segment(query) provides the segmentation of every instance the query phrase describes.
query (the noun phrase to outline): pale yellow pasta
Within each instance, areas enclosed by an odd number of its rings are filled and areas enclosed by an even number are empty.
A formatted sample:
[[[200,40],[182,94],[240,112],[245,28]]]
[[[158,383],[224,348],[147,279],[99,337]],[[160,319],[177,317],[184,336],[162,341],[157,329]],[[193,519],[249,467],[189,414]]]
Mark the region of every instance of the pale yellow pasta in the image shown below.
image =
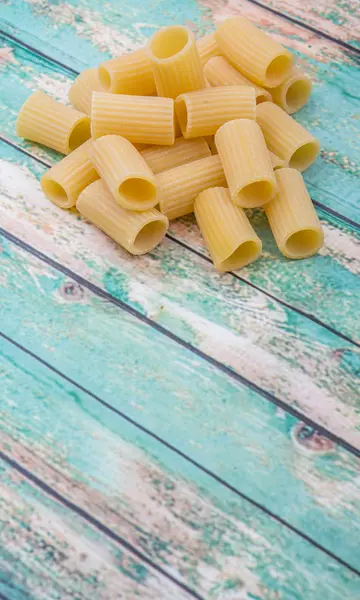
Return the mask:
[[[129,53],[103,62],[99,67],[99,78],[102,85],[105,90],[111,93],[137,95],[155,95],[156,89],[152,66],[152,64],[144,48]]]
[[[217,148],[216,147],[215,140],[213,135],[209,136],[205,136],[204,138],[208,145],[210,149],[212,154],[218,154]]]
[[[41,90],[32,94],[23,105],[18,115],[16,125],[16,132],[18,136],[44,145],[64,154],[68,154],[90,138],[90,121],[88,116],[70,107],[64,105],[50,97]]]
[[[181,137],[176,140],[174,145],[170,147],[158,146],[153,146],[140,152],[142,156],[151,169],[154,174],[156,174],[181,165],[192,162],[211,155],[209,147],[204,138],[197,138],[190,140],[186,140]]]
[[[310,96],[312,86],[312,82],[306,74],[297,67],[293,67],[288,78],[278,86],[270,90],[272,99],[273,103],[274,102],[289,114],[293,114],[302,108],[307,102]]]
[[[196,43],[195,37],[189,28],[182,26],[169,26],[161,29],[154,34],[148,43],[146,49],[149,57],[152,64],[155,82],[158,96],[162,96],[170,98],[175,98],[182,93],[189,91],[205,88],[205,80]]]
[[[271,101],[272,98],[270,92],[255,84],[239,72],[225,57],[219,56],[210,59],[206,64],[204,68],[205,77],[212,87],[231,86],[249,86],[253,87],[255,91],[256,103],[267,101]]]
[[[91,122],[91,132],[94,139],[109,134],[115,134],[123,136],[133,143],[137,143],[160,145],[172,145],[175,140],[175,128],[174,101],[170,98],[162,98],[146,96],[122,95],[94,92],[92,101]]]
[[[61,208],[67,209],[75,206],[78,196],[88,185],[97,180],[99,176],[97,172],[89,158],[89,151],[91,147],[92,141],[88,140],[83,144],[48,170],[40,179],[40,184],[45,195],[55,204]]]
[[[276,176],[278,187],[278,192],[274,199],[264,208],[276,242],[280,250],[286,257],[294,259],[306,258],[316,253],[323,246],[324,236],[323,231],[317,215],[301,175],[296,169],[284,168],[276,171]]]
[[[274,154],[273,152],[269,151],[270,160],[271,160],[272,167],[274,170],[285,167],[286,166],[284,161]]]
[[[87,69],[81,72],[79,76],[76,78],[71,87],[68,95],[70,103],[78,110],[90,116],[91,111],[92,91],[104,91],[99,79],[97,67],[91,69]]]
[[[194,203],[194,210],[196,219],[215,266],[221,272],[236,270],[256,260],[261,255],[262,244],[251,225],[243,209],[234,205],[231,201],[228,189],[221,187],[212,187],[199,194]]]
[[[266,102],[258,105],[256,109],[256,119],[263,132],[268,148],[280,158],[285,161],[286,166],[303,171],[311,165],[315,160],[320,150],[320,143],[315,137],[279,107],[271,102]]]
[[[197,42],[197,46],[202,66],[204,66],[207,62],[207,61],[216,56],[220,56],[221,52],[216,40],[215,32],[213,32],[200,38]]]
[[[224,170],[232,201],[236,205],[247,208],[259,207],[270,201],[274,196],[277,190],[276,181],[269,154],[263,135],[259,126],[255,121],[244,119],[239,119],[224,124],[218,131],[215,137],[215,141]]]
[[[109,188],[115,199],[122,207],[127,209],[141,211],[154,207],[157,203],[157,197],[155,179],[154,175],[142,156],[128,140],[120,136],[108,135],[95,140],[92,145],[89,155],[96,169]]]
[[[216,39],[221,51],[240,72],[257,84],[270,88],[277,86],[287,77],[293,64],[293,55],[285,48],[251,23],[246,17],[234,17],[224,21],[216,30]]]
[[[194,202],[195,198],[205,189],[216,186],[222,186],[226,185],[224,173],[219,156],[216,155],[201,159],[188,164],[179,166],[156,175],[156,180],[161,213],[166,215],[169,219],[174,219],[193,212]]]
[[[87,187],[80,195],[75,205],[80,213],[133,255],[140,255],[150,251],[163,239],[168,228],[168,219],[154,208],[142,212],[127,210],[118,204],[102,180],[98,180]]]
[[[212,135],[215,134],[219,127],[228,121],[239,118],[255,119],[256,115],[256,107],[255,92],[252,87],[238,86],[226,86],[213,88],[181,94],[175,101],[175,108],[177,117],[184,137],[189,138]]]

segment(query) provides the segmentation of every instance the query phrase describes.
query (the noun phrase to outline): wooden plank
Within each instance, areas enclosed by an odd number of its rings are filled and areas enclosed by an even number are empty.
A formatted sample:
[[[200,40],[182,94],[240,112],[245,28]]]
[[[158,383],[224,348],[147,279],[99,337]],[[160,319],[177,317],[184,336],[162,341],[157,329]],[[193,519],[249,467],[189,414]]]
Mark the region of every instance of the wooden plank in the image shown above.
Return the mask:
[[[15,521],[20,514],[27,533],[22,534],[18,522],[12,540],[15,560],[20,555],[27,569],[41,562],[41,554],[30,557],[27,552],[36,542],[21,545],[21,541],[27,541],[39,522],[38,545],[43,535],[51,540],[52,546],[71,557],[74,545],[79,557],[85,550],[90,556],[99,536],[96,532],[88,534],[90,548],[83,549],[79,533],[85,529],[76,512],[82,511],[92,520],[126,540],[175,577],[189,583],[194,590],[204,598],[240,598],[308,600],[318,594],[331,600],[354,600],[360,585],[359,577],[245,500],[237,496],[180,457],[174,458],[173,453],[114,415],[106,408],[12,345],[2,339],[0,343],[4,396],[2,404],[0,448],[13,460],[21,464],[28,473],[77,506],[73,516],[29,484],[29,474],[26,479],[13,472],[2,478],[3,502],[0,508]],[[20,569],[19,574],[33,593],[39,584],[40,573],[36,571],[31,579]],[[101,550],[92,558],[105,581],[110,580],[107,563],[102,570]],[[132,571],[142,586],[146,571],[133,567]],[[47,545],[49,561],[53,561],[51,574],[60,567]],[[155,598],[169,598],[170,590],[165,588]],[[351,472],[350,463],[345,459],[344,467],[347,474]],[[114,597],[103,591],[96,598]],[[114,562],[120,571],[124,564],[121,560]],[[1,543],[8,541],[3,529]],[[106,561],[112,566],[111,551]],[[42,273],[42,287],[47,287]],[[179,591],[174,597],[183,598]],[[57,532],[64,530],[62,538]]]
[[[304,0],[295,3],[290,0],[269,0],[266,2],[260,0],[260,4],[279,12],[296,21],[313,29],[319,33],[330,37],[334,39],[347,44],[355,49],[360,49],[359,22],[359,15],[358,17],[359,5],[358,0],[342,0],[340,3],[335,0]]]
[[[282,412],[253,390],[207,362],[199,356],[132,315],[116,307],[70,278],[2,237],[1,269],[2,277],[2,331],[45,361],[98,396],[116,411],[120,411],[152,432],[194,461],[240,493],[246,495],[347,561],[360,565],[360,555],[354,530],[360,527],[360,510],[356,504],[360,483],[357,477],[359,460],[326,438],[312,431],[296,418]],[[137,286],[128,289],[124,278],[121,283],[130,297]],[[339,493],[338,486],[343,486],[345,473],[349,485]],[[21,408],[17,405],[15,411],[15,421]]]
[[[9,600],[86,600],[91,597],[101,600],[138,598],[149,600],[153,598],[185,600],[194,597],[160,574],[153,568],[100,531],[96,527],[50,496],[0,457],[0,597]],[[5,435],[1,440],[1,446],[29,459],[31,455],[23,448]],[[6,371],[4,384],[12,376],[17,377],[16,369],[1,360],[1,369]],[[33,378],[33,390],[34,409],[38,398],[39,383]],[[56,470],[48,468],[49,472],[56,478]],[[32,461],[41,464],[33,455]],[[62,475],[61,480],[66,483],[66,477]],[[6,397],[5,403],[10,402],[10,397]],[[13,398],[18,400],[19,396],[15,394]]]
[[[151,16],[145,2],[135,6],[130,2],[120,10],[114,0],[99,7],[98,0],[84,0],[73,5],[60,5],[16,0],[5,9],[3,27],[7,31],[14,32],[14,28],[21,27],[18,33],[24,41],[28,40],[26,30],[31,34],[31,43],[37,48],[65,61],[72,69],[80,58],[88,66],[97,63],[103,57],[143,44],[148,36],[160,25],[176,22],[188,22],[198,34],[211,29],[213,24],[226,17],[240,12],[257,22],[277,39],[292,48],[298,56],[301,65],[316,80],[309,104],[295,117],[306,127],[310,128],[320,139],[322,146],[322,156],[305,174],[306,182],[315,200],[355,221],[360,223],[360,209],[358,201],[359,178],[358,145],[359,122],[357,118],[360,84],[357,74],[357,59],[334,43],[324,39],[244,0],[223,4],[213,0],[203,1],[200,8],[191,0],[183,0],[165,11],[163,2],[158,1]],[[76,59],[69,61],[63,57],[63,48]],[[43,41],[52,39],[52,47]],[[54,46],[59,48],[59,52],[51,52]]]
[[[168,239],[146,257],[132,258],[114,244],[100,232],[71,213],[56,208],[43,197],[37,180],[44,168],[7,145],[1,145],[4,158],[1,162],[2,183],[1,222],[3,227],[121,300],[138,310],[211,357],[227,365],[237,373],[347,441],[359,445],[359,417],[356,406],[359,395],[358,348],[301,315],[230,275],[218,275],[210,264]],[[335,310],[337,319],[355,333],[357,325],[354,319],[359,293],[356,276],[350,270],[357,267],[341,249],[341,241],[347,250],[351,249],[347,235],[339,232],[338,252],[313,259],[317,266],[307,261],[308,266],[298,271],[299,263],[289,263],[289,268],[282,259],[271,260],[274,245],[267,236],[266,255],[259,263],[258,281],[265,280],[260,262],[267,264],[268,280],[280,281],[283,270],[290,295],[296,298],[302,293],[316,305],[320,296],[330,312]],[[187,239],[196,248],[200,238],[195,226],[178,222],[173,231],[181,239]],[[257,268],[246,270],[246,276],[256,277]]]

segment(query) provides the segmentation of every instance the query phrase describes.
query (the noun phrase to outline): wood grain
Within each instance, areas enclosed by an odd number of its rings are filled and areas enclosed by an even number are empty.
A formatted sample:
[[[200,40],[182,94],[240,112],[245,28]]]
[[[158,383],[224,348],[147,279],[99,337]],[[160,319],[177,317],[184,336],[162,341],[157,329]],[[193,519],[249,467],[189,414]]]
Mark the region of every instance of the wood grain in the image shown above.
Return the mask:
[[[2,548],[8,541],[7,572],[13,572],[14,561],[21,561],[22,568],[12,575],[36,598],[48,597],[39,593],[40,586],[56,586],[48,579],[61,573],[65,576],[55,583],[61,588],[72,585],[101,598],[119,597],[105,594],[124,579],[135,578],[134,591],[148,585],[141,598],[150,597],[151,589],[156,598],[187,597],[183,592],[175,592],[164,582],[160,592],[155,590],[158,579],[104,539],[88,525],[90,518],[125,539],[175,577],[189,584],[203,598],[242,599],[308,600],[318,594],[331,600],[353,600],[359,587],[360,578],[240,498],[179,457],[175,460],[171,453],[112,414],[104,407],[33,359],[2,339],[0,343],[2,380],[6,401],[2,404],[0,445],[3,451],[57,494],[64,496],[86,514],[85,524],[75,513],[70,514],[18,473],[8,469],[1,479],[2,491],[1,513],[10,525],[1,530]],[[48,566],[47,581],[41,582],[41,574]],[[82,568],[79,557],[85,554],[86,559]],[[128,595],[124,591],[124,598],[136,598],[138,594]],[[48,542],[43,550],[41,544],[43,538]],[[66,577],[72,571],[73,581]],[[21,531],[20,518],[25,525]]]

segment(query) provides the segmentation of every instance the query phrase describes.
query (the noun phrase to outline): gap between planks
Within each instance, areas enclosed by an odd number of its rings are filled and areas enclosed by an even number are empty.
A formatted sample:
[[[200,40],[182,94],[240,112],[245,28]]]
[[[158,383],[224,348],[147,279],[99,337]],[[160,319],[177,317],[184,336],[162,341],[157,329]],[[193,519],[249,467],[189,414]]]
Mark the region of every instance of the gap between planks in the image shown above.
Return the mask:
[[[232,492],[263,512],[269,517],[301,538],[360,577],[360,571],[317,542],[312,538],[245,494],[190,457],[135,421],[116,409],[96,395],[79,384],[14,340],[0,331],[0,337],[30,356],[85,393],[148,435],[152,437],[179,455]],[[109,528],[93,517],[88,513],[64,497],[51,487],[14,460],[6,455],[0,449],[0,457],[11,466],[44,491],[88,521],[106,535],[123,545],[130,551],[135,553],[137,557],[145,561],[197,599],[203,600],[201,596],[177,580],[139,552]]]

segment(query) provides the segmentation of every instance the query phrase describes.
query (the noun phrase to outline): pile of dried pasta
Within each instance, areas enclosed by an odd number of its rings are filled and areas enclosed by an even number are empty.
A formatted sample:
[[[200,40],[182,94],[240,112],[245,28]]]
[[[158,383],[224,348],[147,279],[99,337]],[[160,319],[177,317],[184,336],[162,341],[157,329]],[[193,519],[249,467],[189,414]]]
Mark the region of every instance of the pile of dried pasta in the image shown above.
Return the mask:
[[[69,92],[70,107],[55,101],[42,92],[35,92],[21,108],[17,121],[17,134],[68,155],[41,177],[41,185],[46,197],[62,208],[76,207],[79,212],[132,254],[145,254],[159,243],[167,231],[169,220],[194,212],[199,226],[216,268],[221,271],[237,269],[255,260],[261,254],[262,244],[243,209],[263,206],[278,247],[288,258],[304,258],[317,252],[323,243],[323,232],[300,172],[311,166],[319,151],[319,142],[289,115],[302,107],[310,96],[311,82],[294,64],[294,56],[242,16],[226,20],[214,32],[196,41],[192,32],[184,26],[174,26],[161,29],[154,34],[145,48],[104,62],[97,68],[85,70],[75,80]]]

